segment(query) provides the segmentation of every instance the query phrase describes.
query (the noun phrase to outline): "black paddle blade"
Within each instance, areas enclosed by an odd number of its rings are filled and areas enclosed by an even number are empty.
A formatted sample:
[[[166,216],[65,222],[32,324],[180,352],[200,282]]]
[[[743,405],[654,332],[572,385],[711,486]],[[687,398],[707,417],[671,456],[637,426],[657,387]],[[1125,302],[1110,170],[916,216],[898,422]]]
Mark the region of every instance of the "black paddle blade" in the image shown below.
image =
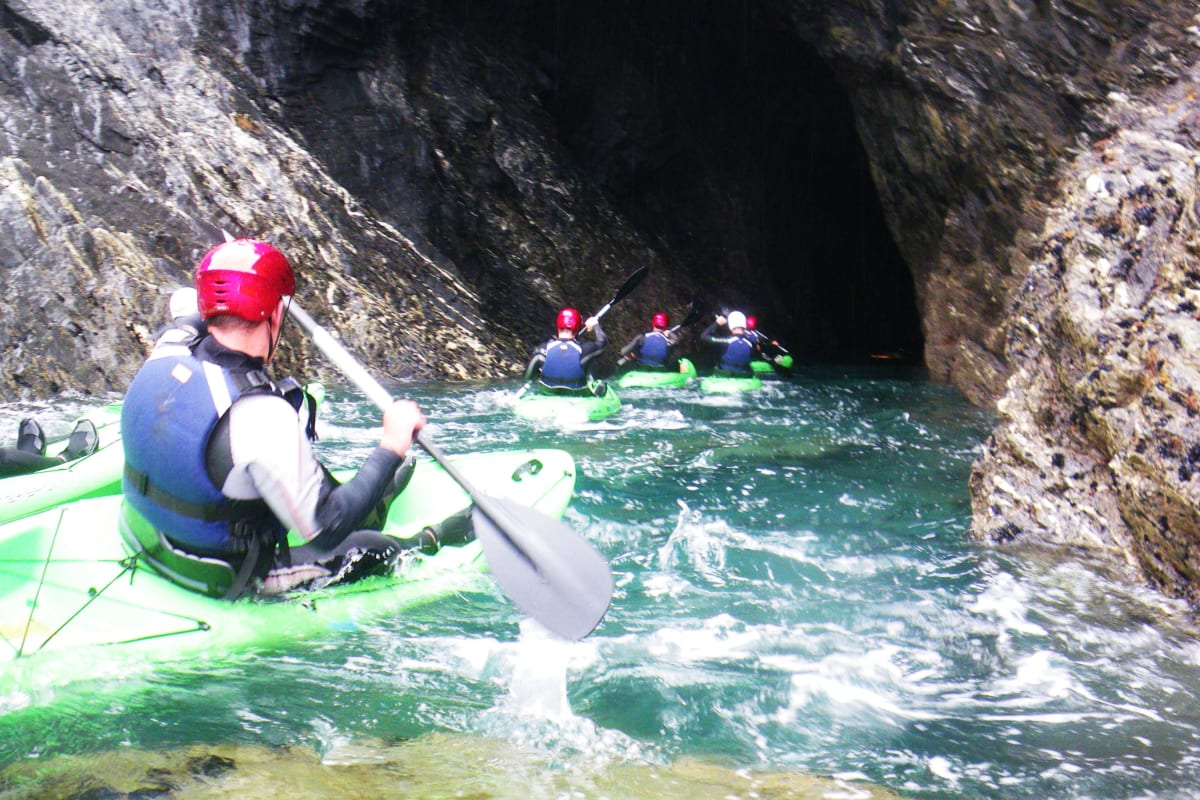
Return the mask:
[[[686,327],[693,324],[701,319],[706,314],[702,308],[696,306],[692,306],[678,327]]]
[[[648,265],[637,270],[628,277],[609,303],[610,306],[621,300],[640,284],[652,268]]]
[[[651,267],[648,265],[637,270],[628,277],[613,298],[596,312],[593,316],[597,319],[602,317],[617,303],[639,285],[649,272]]]
[[[473,508],[472,519],[476,536],[480,541],[492,576],[516,606],[554,633],[566,639],[577,640],[585,637],[595,629],[609,608],[613,589],[612,575],[607,562],[585,539],[564,524],[536,510],[506,499],[488,498],[487,505],[491,514],[503,518],[494,520],[477,505]]]

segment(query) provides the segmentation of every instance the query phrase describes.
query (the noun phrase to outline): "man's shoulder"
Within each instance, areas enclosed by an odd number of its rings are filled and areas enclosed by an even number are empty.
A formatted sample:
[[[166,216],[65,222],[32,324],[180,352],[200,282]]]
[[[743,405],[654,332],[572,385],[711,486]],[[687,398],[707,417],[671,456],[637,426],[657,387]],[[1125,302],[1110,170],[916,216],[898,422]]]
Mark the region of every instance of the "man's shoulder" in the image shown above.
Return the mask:
[[[278,420],[294,426],[296,411],[290,403],[282,396],[269,392],[260,392],[252,391],[238,397],[231,407],[229,413],[236,416],[240,422],[252,419],[260,420],[265,424]]]

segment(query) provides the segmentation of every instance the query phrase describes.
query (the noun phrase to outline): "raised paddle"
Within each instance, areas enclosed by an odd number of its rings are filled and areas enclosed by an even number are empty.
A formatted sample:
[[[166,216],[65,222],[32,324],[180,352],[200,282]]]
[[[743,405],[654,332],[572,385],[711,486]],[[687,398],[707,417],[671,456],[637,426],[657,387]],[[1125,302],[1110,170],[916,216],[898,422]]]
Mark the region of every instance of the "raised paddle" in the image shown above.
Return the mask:
[[[765,348],[770,348],[773,353],[777,356],[784,356],[790,354],[788,350],[771,337],[757,330],[750,331],[755,337],[757,342]]]
[[[704,311],[693,305],[689,309],[682,322],[668,329],[667,333],[672,333],[676,332],[682,328],[689,326],[700,320],[704,315]]]
[[[619,302],[636,288],[648,274],[651,268],[649,264],[638,269],[627,278],[610,301],[603,306],[593,315],[593,318],[599,319],[610,310],[612,306]]]
[[[610,604],[614,584],[608,563],[583,537],[559,521],[509,499],[493,497],[478,491],[421,430],[415,440],[466,492],[474,503],[472,518],[475,535],[481,543],[491,575],[516,606],[557,635],[573,640],[585,637],[600,623]],[[312,337],[315,345],[361,390],[383,411],[395,400],[333,336],[313,320],[293,299],[288,307],[291,315]]]

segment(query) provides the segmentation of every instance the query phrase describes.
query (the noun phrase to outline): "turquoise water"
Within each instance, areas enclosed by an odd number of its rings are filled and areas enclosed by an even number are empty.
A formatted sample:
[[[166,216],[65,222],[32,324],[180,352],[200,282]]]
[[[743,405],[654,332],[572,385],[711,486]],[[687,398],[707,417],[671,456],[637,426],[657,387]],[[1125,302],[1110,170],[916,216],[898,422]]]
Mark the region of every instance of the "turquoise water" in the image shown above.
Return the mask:
[[[1192,797],[1200,783],[1200,650],[1186,609],[1059,552],[991,550],[968,540],[967,471],[994,420],[947,388],[884,369],[812,370],[746,397],[705,397],[692,390],[627,390],[625,409],[607,421],[565,430],[516,421],[509,410],[516,384],[398,387],[428,410],[432,438],[450,452],[541,446],[563,447],[578,460],[577,496],[565,520],[600,548],[612,565],[617,589],[609,615],[592,636],[579,644],[556,641],[522,618],[490,583],[391,619],[372,620],[291,647],[196,663],[155,664],[77,685],[34,680],[27,693],[1,699],[0,768],[52,764],[60,757],[170,751],[196,747],[285,748],[323,760],[323,771],[305,775],[316,796],[347,796],[335,765],[388,763],[371,774],[399,796],[668,797],[661,776],[681,764],[717,764],[726,778],[752,772],[831,777],[834,782],[808,795],[722,789],[711,796],[864,796],[872,787],[921,798],[1085,798]],[[330,466],[354,466],[375,442],[377,412],[353,393],[332,391],[322,413],[319,449]],[[427,784],[414,790],[392,757],[402,742],[438,742],[415,756]],[[277,776],[247,771],[235,796],[310,796],[293,786],[272,794]],[[36,780],[0,779],[0,797],[38,796]],[[77,413],[11,406],[0,417],[0,429],[14,431],[22,413]],[[702,798],[718,779],[689,772],[687,797]],[[448,753],[461,772],[433,769],[434,753]]]

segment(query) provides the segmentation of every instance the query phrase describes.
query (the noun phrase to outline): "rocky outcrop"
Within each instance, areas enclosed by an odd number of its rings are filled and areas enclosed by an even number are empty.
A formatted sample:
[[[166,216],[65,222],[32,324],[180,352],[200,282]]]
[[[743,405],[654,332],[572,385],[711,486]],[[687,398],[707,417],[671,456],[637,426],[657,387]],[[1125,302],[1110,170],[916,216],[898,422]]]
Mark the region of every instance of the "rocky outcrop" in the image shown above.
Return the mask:
[[[992,540],[1006,541],[1017,536],[1111,553],[1166,591],[1200,606],[1200,300],[1200,105],[1195,72],[1190,79],[1151,99],[1113,96],[1113,133],[1080,153],[1064,179],[1063,199],[1047,225],[1039,258],[1015,299],[1007,329],[1006,359],[1015,369],[999,407],[1001,419],[971,477],[976,532]]]
[[[1196,9],[1167,3],[1098,4],[1036,3],[875,6],[872,16],[831,8],[813,35],[853,87],[856,115],[898,245],[915,273],[928,368],[983,406],[995,403],[1001,419],[972,472],[973,531],[986,541],[1045,543],[1105,556],[1168,593],[1200,606],[1200,397],[1200,313],[1196,191],[1200,151]],[[807,11],[794,20],[800,28],[815,18]]]
[[[384,376],[450,378],[514,375],[560,305],[597,308],[634,267],[655,263],[653,277],[606,322],[615,341],[635,333],[651,312],[695,302],[757,310],[802,355],[917,351],[930,372],[1001,415],[971,479],[977,534],[995,540],[1030,538],[1106,551],[1168,591],[1200,603],[1196,537],[1196,291],[1197,22],[1193,6],[1160,0],[1108,4],[1046,0],[770,2],[612,2],[469,4],[414,0],[0,0],[0,392],[10,397],[124,390],[165,314],[166,299],[223,231],[272,239],[299,269],[299,298]],[[298,335],[280,353],[285,369],[321,374],[324,364]]]
[[[976,404],[991,405],[1002,393],[1010,368],[1003,350],[1011,297],[1039,256],[1041,229],[1072,173],[1073,153],[1106,135],[1113,125],[1107,114],[1110,92],[1150,93],[1179,79],[1196,59],[1195,43],[1185,29],[1194,24],[1195,9],[1170,2],[1080,3],[1047,1],[1040,2],[794,3],[790,25],[814,41],[853,100],[857,130],[864,143],[891,231],[914,277],[925,340],[924,360],[934,378],[954,383]]]

